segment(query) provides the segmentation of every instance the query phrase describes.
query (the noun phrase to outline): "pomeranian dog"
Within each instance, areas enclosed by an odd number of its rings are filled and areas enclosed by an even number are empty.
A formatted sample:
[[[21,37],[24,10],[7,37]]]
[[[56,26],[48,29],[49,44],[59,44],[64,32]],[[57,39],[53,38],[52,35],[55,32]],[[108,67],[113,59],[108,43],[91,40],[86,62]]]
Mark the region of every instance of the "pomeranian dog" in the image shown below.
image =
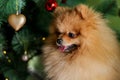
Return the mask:
[[[54,18],[50,26],[50,35],[47,39],[45,44],[43,47],[43,53],[44,59],[45,71],[47,75],[47,79],[50,80],[120,80],[120,48],[114,31],[107,26],[106,22],[107,21],[102,18],[101,14],[96,12],[91,8],[83,4],[81,4],[73,8],[61,7],[57,7],[54,12]]]

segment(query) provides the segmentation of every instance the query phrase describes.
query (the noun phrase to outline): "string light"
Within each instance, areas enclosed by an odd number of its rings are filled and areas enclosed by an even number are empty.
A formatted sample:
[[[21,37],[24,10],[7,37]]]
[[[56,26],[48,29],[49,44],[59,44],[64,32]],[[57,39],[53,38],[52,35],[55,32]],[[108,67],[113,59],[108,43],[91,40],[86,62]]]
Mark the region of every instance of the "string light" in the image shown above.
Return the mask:
[[[3,54],[6,55],[8,53],[5,51],[3,51]]]
[[[12,60],[8,59],[8,62],[11,63],[11,61]]]
[[[5,80],[10,80],[7,78],[5,78]]]
[[[7,57],[6,55],[6,59],[9,59],[8,55]]]
[[[46,38],[44,37],[42,38],[43,42]]]

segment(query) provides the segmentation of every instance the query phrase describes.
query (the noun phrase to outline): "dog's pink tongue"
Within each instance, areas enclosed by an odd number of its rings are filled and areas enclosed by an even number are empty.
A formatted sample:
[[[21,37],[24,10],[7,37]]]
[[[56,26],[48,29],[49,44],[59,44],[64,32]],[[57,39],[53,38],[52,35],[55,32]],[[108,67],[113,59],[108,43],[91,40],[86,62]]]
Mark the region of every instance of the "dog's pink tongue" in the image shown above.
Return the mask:
[[[62,52],[64,52],[65,48],[65,46],[59,46],[59,50]]]

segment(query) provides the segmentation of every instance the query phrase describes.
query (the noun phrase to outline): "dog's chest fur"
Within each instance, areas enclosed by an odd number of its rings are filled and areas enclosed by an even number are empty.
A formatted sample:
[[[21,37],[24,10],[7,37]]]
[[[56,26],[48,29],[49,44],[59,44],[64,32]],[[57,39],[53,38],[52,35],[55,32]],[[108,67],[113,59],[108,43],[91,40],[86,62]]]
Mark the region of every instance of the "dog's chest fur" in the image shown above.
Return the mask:
[[[105,64],[102,62],[100,62],[97,60],[92,59],[92,57],[88,56],[83,57],[85,56],[83,56],[79,57],[81,56],[76,57],[76,59],[75,60],[71,60],[71,61],[65,58],[64,58],[62,53],[58,54],[58,52],[56,52],[46,55],[45,63],[46,67],[45,69],[48,74],[47,78],[48,77],[51,80],[119,80],[115,78],[116,73],[111,67],[109,67],[110,65],[109,64]]]

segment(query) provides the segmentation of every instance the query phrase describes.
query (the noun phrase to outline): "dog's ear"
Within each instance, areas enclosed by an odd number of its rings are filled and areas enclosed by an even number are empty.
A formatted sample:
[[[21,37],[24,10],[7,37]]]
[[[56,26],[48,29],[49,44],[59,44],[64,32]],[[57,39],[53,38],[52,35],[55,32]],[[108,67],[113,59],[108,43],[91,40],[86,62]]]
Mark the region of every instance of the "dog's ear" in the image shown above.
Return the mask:
[[[90,9],[92,8],[87,8],[89,7],[83,4],[79,4],[81,5],[76,6],[74,9],[77,14],[82,18],[80,19],[87,19],[90,15],[92,10]]]
[[[53,13],[53,14],[55,17],[60,15],[65,12],[69,10],[69,8],[67,7],[63,7],[60,6],[56,7],[56,8]]]

